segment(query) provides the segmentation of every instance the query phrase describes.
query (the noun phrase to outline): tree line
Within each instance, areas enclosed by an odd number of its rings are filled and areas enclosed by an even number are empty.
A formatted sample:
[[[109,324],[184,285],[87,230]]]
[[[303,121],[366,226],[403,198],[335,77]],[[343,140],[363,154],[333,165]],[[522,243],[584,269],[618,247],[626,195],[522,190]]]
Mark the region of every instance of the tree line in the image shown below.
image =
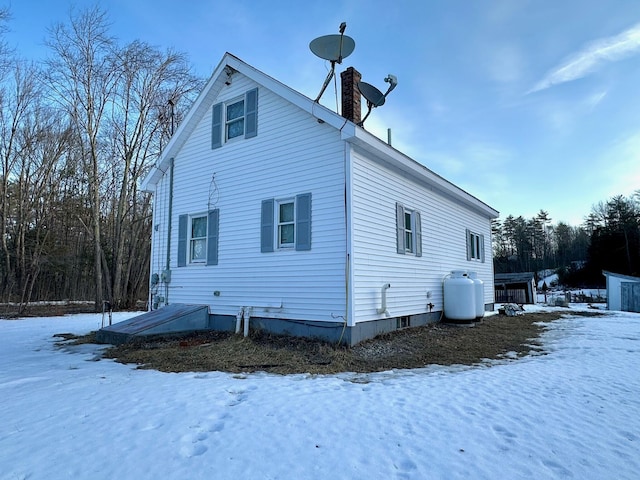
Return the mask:
[[[68,22],[53,25],[48,31],[45,43],[49,53],[45,61],[36,63],[20,58],[3,42],[0,47],[0,220],[3,227],[0,260],[0,301],[25,304],[31,300],[93,299],[98,310],[106,299],[115,307],[132,307],[138,299],[146,298],[150,251],[151,211],[150,196],[139,191],[139,183],[158,157],[163,146],[202,88],[203,80],[194,75],[185,54],[161,50],[138,40],[123,45],[110,34],[107,12],[95,7],[70,14]],[[10,11],[0,9],[0,23],[5,33],[10,24]]]
[[[581,226],[571,226],[563,222],[552,225],[548,212],[542,210],[534,217],[529,219],[509,215],[503,221],[493,220],[492,227],[494,258],[494,269],[496,273],[557,271],[563,284],[573,286],[600,286],[604,284],[603,270],[640,277],[640,190],[628,197],[620,195],[594,205]]]

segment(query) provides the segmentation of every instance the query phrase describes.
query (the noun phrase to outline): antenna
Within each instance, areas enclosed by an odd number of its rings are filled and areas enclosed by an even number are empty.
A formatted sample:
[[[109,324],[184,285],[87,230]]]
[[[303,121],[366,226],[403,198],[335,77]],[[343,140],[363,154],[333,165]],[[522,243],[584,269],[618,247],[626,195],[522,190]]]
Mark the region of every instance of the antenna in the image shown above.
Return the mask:
[[[319,37],[310,42],[309,47],[312,52],[317,56],[323,59],[330,61],[331,65],[331,69],[327,76],[320,92],[314,102],[318,103],[321,97],[335,73],[335,63],[341,64],[343,59],[349,56],[355,50],[355,42],[351,37],[343,35],[346,28],[346,22],[342,22],[339,27],[340,34],[332,34]]]
[[[394,75],[390,74],[383,80],[391,85],[384,94],[374,86],[365,82],[358,82],[358,88],[360,92],[365,98],[367,102],[368,111],[364,118],[359,122],[358,126],[363,126],[364,122],[370,114],[373,108],[384,105],[387,96],[397,85],[397,79]]]

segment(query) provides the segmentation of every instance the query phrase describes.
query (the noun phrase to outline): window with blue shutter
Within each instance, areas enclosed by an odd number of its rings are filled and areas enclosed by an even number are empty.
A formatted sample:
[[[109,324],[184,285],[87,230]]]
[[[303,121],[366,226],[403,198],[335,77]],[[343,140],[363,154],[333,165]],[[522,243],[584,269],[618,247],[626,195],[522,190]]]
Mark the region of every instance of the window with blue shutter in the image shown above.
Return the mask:
[[[230,140],[243,137],[246,139],[257,136],[258,87],[246,92],[244,96],[222,103],[218,103],[213,106],[212,113],[212,139],[211,141],[212,149],[220,148],[225,142]]]
[[[261,252],[272,252],[278,249],[294,249],[298,251],[304,251],[311,250],[312,228],[311,193],[304,193],[292,198],[284,199],[268,199],[262,201],[261,222]]]
[[[406,209],[402,204],[396,202],[396,245],[398,254],[413,254],[418,257],[422,257],[422,242],[421,215],[419,211]]]
[[[205,214],[193,215],[184,214],[179,216],[178,235],[178,256],[177,263],[178,267],[184,267],[189,264],[212,265],[218,265],[219,221],[219,209],[209,211]]]

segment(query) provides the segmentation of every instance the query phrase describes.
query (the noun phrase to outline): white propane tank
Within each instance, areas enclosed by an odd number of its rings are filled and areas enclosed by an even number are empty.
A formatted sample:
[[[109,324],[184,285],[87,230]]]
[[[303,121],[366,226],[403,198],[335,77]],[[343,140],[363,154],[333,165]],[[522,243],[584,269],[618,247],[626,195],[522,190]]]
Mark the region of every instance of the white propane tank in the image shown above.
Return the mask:
[[[476,317],[475,290],[475,283],[470,279],[465,271],[458,270],[450,272],[452,273],[444,279],[444,315],[447,319],[452,320],[473,321]]]
[[[484,286],[483,281],[478,278],[477,272],[468,272],[469,278],[474,282],[475,292],[475,298],[476,318],[481,319],[484,315],[485,311],[484,304]]]

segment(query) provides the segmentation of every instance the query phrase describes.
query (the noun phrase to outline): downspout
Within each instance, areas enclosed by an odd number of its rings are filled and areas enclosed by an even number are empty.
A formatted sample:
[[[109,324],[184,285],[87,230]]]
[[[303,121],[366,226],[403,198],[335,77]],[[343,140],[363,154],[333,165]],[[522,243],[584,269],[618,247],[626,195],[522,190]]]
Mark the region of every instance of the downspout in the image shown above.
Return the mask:
[[[172,223],[173,190],[174,176],[174,160],[173,156],[170,160],[169,177],[169,195],[168,218],[167,243],[166,260],[166,265],[164,275],[165,293],[165,297],[164,301],[165,305],[169,305],[169,285],[171,276],[170,271],[171,245]]]
[[[346,236],[345,275],[345,312],[343,332],[340,339],[342,342],[342,337],[347,326],[351,327],[355,326],[354,317],[353,284],[353,219],[352,215],[353,203],[353,189],[352,162],[350,146],[346,141],[343,141],[344,149],[345,200],[345,232]]]

